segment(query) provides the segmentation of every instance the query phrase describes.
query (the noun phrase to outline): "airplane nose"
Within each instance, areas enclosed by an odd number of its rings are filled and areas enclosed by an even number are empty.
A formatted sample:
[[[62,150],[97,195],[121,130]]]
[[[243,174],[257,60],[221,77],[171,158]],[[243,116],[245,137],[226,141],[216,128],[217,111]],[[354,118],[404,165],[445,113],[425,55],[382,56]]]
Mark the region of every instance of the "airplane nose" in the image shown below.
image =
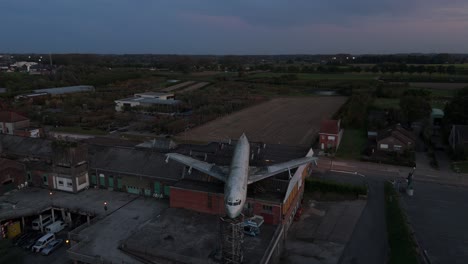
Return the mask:
[[[231,206],[226,208],[226,213],[228,217],[232,219],[237,217],[240,213],[239,208],[239,206]]]

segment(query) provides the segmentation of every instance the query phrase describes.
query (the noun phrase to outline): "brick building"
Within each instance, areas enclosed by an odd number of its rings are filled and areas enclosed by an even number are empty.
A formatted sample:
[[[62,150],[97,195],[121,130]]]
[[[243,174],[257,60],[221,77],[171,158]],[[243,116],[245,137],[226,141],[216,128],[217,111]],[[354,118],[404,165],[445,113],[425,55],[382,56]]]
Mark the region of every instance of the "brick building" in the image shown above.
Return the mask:
[[[343,130],[340,126],[341,124],[341,120],[323,120],[321,124],[320,130],[319,133],[319,141],[320,149],[323,150],[331,150],[336,151],[338,148],[342,138]]]

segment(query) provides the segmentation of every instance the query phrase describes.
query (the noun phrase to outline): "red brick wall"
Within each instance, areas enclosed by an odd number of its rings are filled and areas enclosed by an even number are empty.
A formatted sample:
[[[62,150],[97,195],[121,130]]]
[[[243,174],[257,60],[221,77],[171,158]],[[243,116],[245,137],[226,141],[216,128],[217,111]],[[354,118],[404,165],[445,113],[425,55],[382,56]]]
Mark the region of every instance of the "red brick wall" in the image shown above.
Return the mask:
[[[263,203],[257,200],[254,204],[253,208],[253,212],[255,215],[259,215],[263,216],[265,223],[268,224],[277,225],[281,223],[281,206],[279,205],[271,204],[267,203]],[[264,205],[269,206],[271,206],[272,210],[270,211],[263,208]]]
[[[170,199],[170,207],[179,208],[183,208],[203,213],[223,215],[225,214],[224,205],[224,200],[222,195],[210,193],[187,190],[171,187],[170,192],[171,192]],[[211,208],[208,200],[209,195],[211,198]]]
[[[320,149],[323,142],[324,146],[324,149],[327,149],[328,147],[329,142],[333,148],[336,148],[336,146],[339,140],[338,139],[339,135],[332,135],[324,134],[320,134],[319,139],[319,145]],[[328,136],[335,136],[335,140],[328,140]]]

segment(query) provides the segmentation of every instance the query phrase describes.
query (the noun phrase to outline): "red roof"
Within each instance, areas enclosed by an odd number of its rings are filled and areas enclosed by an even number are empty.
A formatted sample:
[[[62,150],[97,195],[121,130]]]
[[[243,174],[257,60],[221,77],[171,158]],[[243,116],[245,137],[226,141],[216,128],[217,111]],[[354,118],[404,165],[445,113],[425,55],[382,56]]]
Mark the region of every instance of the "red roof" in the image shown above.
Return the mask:
[[[1,111],[0,114],[0,122],[9,123],[13,123],[22,121],[29,120],[29,119],[21,115],[14,112],[8,111]]]
[[[340,129],[339,126],[339,120],[322,120],[320,131],[319,133],[330,134],[338,134]]]

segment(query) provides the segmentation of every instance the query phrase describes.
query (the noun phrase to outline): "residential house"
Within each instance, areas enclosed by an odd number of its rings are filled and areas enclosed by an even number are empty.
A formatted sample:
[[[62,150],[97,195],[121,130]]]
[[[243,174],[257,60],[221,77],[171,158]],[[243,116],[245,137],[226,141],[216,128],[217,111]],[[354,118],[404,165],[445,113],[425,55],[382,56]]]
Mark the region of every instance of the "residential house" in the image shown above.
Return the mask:
[[[30,120],[27,118],[21,115],[11,111],[1,111],[0,114],[0,133],[13,135],[15,131],[16,130],[26,128],[30,126]]]
[[[338,148],[342,137],[343,131],[340,126],[341,120],[323,120],[321,124],[320,130],[319,133],[319,139],[320,149],[325,150],[331,150],[329,149],[335,150]]]
[[[416,143],[416,139],[414,135],[410,132],[402,127],[399,124],[395,126],[381,131],[379,131],[377,138],[377,149],[383,151],[402,153],[406,150],[413,150]]]
[[[462,150],[466,153],[468,153],[468,125],[453,125],[449,136],[449,143],[453,151],[458,149]]]

